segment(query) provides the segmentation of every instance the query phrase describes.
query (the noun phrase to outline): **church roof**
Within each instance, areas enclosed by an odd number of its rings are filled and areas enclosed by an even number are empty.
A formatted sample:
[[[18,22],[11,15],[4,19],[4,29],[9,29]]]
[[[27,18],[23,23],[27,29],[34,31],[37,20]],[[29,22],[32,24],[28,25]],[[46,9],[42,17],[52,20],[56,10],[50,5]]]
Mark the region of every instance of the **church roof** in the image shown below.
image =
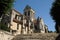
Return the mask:
[[[23,14],[22,14],[15,9],[11,9],[13,10],[19,14],[21,16],[23,16]]]
[[[26,5],[25,9],[30,9],[32,8],[28,5]]]
[[[28,5],[27,4],[24,10],[29,9],[33,9]]]

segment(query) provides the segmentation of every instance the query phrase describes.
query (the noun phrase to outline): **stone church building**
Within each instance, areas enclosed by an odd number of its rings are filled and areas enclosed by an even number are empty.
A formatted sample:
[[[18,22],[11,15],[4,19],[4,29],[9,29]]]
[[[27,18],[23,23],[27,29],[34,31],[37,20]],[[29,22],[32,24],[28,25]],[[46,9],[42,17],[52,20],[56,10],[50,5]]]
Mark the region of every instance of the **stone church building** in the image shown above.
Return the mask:
[[[35,18],[35,12],[28,4],[24,9],[23,14],[22,14],[16,10],[14,9],[12,9],[9,13],[5,15],[3,21],[2,19],[3,24],[7,25],[8,28],[10,28],[10,32],[13,34],[17,35],[18,34],[26,34],[39,33],[47,33],[48,31],[47,25],[45,24],[44,23],[43,19],[39,17],[37,18]]]

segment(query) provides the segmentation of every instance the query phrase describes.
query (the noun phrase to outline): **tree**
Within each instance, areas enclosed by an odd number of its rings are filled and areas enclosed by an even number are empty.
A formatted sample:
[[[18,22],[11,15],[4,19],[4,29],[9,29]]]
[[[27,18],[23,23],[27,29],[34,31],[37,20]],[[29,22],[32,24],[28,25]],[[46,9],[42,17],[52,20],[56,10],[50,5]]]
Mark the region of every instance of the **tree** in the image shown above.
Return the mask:
[[[48,33],[53,33],[53,31],[48,31]]]
[[[0,16],[1,18],[2,14],[6,14],[12,7],[14,0],[0,0]]]
[[[52,5],[51,11],[50,14],[55,22],[56,24],[55,23],[55,28],[58,34],[59,32],[60,34],[60,0],[55,0]]]
[[[3,20],[5,14],[9,14],[8,13],[11,9],[13,5],[14,0],[0,0],[0,18],[2,17],[2,19],[1,18],[0,20],[1,20]],[[5,30],[9,30],[9,28],[5,25],[3,25],[1,21],[0,22],[0,29]]]

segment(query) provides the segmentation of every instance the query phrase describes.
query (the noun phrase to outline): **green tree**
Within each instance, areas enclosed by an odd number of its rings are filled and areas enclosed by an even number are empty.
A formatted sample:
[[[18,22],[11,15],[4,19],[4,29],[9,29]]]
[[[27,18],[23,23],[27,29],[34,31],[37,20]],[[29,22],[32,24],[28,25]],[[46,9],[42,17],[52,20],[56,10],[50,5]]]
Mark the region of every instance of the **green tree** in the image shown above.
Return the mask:
[[[53,31],[48,31],[48,33],[53,33]]]
[[[60,0],[55,0],[52,5],[51,11],[50,14],[55,22],[56,24],[55,23],[55,28],[58,34],[59,32],[60,34]]]
[[[0,0],[0,16],[1,18],[2,14],[5,14],[12,8],[14,0]]]
[[[0,18],[2,17],[2,19],[1,18],[0,20],[4,20],[3,19],[5,14],[9,14],[8,13],[11,9],[13,5],[14,0],[0,0]],[[0,22],[0,29],[5,30],[9,30],[9,28],[5,25],[2,24],[2,22]]]

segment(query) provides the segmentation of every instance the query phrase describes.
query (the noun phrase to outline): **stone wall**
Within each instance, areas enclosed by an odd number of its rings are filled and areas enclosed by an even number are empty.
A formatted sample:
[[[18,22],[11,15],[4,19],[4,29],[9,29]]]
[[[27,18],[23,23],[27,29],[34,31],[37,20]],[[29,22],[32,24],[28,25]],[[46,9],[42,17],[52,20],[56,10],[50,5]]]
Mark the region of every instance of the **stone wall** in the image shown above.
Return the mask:
[[[16,36],[15,36],[8,32],[4,31],[0,31],[0,40],[55,40],[57,38],[58,34],[56,33],[40,33],[28,34],[24,34],[26,35],[22,34],[20,36],[20,34]]]
[[[13,38],[12,40],[55,40],[58,35],[59,34],[53,33],[43,33],[45,34],[40,33],[36,34],[38,33],[34,34],[29,34],[25,35],[21,34],[23,35],[18,35]]]
[[[5,31],[1,31],[0,29],[0,40],[10,40],[15,36],[10,33]]]

